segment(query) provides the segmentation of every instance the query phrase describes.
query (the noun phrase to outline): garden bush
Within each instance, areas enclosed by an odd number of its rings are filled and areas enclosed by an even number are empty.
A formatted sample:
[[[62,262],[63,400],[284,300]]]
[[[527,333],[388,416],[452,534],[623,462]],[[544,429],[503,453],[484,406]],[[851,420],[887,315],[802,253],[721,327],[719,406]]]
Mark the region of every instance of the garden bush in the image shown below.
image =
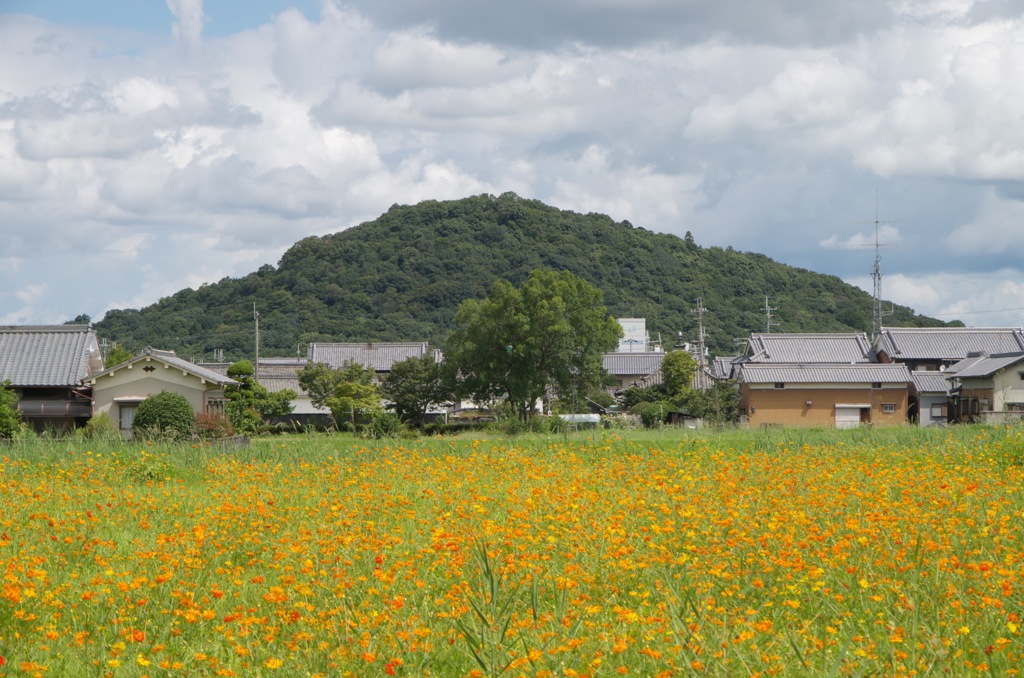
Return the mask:
[[[194,432],[194,412],[191,404],[183,395],[164,390],[159,393],[150,396],[138,406],[132,429],[143,435],[177,439],[187,437]]]
[[[119,430],[107,412],[103,412],[90,418],[86,425],[80,430],[83,437],[92,440],[108,440],[117,438],[119,435]]]
[[[669,414],[679,410],[671,401],[659,401],[661,402],[651,403],[644,407],[640,413],[641,419],[646,428],[659,427],[668,421]]]
[[[194,420],[194,430],[201,437],[205,439],[214,439],[228,437],[234,435],[235,433],[232,423],[228,417],[222,414],[208,413],[196,413]]]

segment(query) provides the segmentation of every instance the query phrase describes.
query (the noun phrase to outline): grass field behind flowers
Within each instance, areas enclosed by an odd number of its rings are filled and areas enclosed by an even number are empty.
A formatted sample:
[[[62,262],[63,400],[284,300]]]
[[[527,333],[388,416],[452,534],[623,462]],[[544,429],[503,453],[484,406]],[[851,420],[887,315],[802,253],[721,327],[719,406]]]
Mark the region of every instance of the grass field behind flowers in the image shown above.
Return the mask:
[[[0,674],[14,676],[497,676],[715,676],[1014,675],[1022,664],[1024,532],[1024,439],[1019,428],[959,428],[941,430],[701,432],[600,432],[554,437],[428,439],[373,443],[345,437],[261,439],[247,450],[137,443],[30,442],[0,449]]]

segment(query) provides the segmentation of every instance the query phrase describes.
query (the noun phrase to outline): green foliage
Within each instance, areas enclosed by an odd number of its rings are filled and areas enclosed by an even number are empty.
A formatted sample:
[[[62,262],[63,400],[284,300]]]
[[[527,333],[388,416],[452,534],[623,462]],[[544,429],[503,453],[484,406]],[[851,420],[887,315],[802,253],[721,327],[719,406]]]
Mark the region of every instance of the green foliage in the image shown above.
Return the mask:
[[[500,196],[482,195],[454,201],[426,201],[414,206],[395,206],[373,221],[328,236],[303,238],[284,254],[277,267],[268,266],[242,277],[182,290],[146,308],[112,310],[95,326],[104,337],[138,346],[165,346],[185,355],[207,355],[222,347],[230,355],[249,355],[252,345],[252,303],[259,303],[261,339],[266,355],[293,355],[296,344],[314,341],[381,341],[418,340],[440,345],[453,326],[456,309],[466,299],[483,299],[498,278],[519,286],[530,271],[539,268],[570,271],[602,290],[609,312],[616,317],[646,317],[651,334],[696,336],[696,323],[690,311],[694,298],[702,297],[708,313],[709,346],[715,355],[731,355],[735,338],[763,329],[763,298],[769,295],[783,332],[845,332],[865,329],[872,310],[872,296],[835,277],[786,266],[759,254],[696,245],[692,238],[651,232],[600,214],[577,214],[508,193]],[[911,308],[896,306],[890,323],[897,326],[943,326],[940,321],[915,315]]]
[[[623,406],[628,410],[632,411],[635,406],[639,404],[660,401],[665,399],[667,395],[665,389],[660,386],[648,387],[640,387],[630,386],[622,392]]]
[[[237,385],[230,385],[225,388],[225,395],[229,400],[225,411],[231,426],[238,434],[249,435],[257,433],[264,417],[284,417],[294,409],[291,403],[297,396],[296,392],[290,389],[272,392],[253,378],[254,369],[250,361],[244,360],[232,364],[228,370],[228,375],[237,381]]]
[[[706,424],[718,425],[738,422],[739,390],[733,381],[721,381],[716,383],[707,391],[692,390],[677,401],[687,412],[696,417],[703,419]]]
[[[229,377],[234,379],[238,377],[250,377],[254,375],[255,371],[252,362],[248,360],[243,360],[234,363],[228,367],[226,374]]]
[[[692,389],[693,378],[698,368],[697,362],[689,352],[681,350],[675,350],[666,354],[661,365],[664,387],[670,397],[674,399],[688,392]]]
[[[405,428],[400,418],[397,414],[388,412],[377,412],[372,417],[370,423],[362,432],[364,437],[375,439],[394,438],[399,436],[405,429]]]
[[[620,325],[606,313],[600,290],[567,271],[534,270],[520,289],[503,280],[496,281],[490,296],[482,301],[468,300],[461,305],[456,316],[456,328],[448,338],[448,357],[462,378],[458,392],[481,403],[503,397],[512,405],[518,418],[527,422],[536,401],[544,397],[550,388],[559,397],[584,401],[588,389],[603,382],[602,352],[612,349],[622,332]]]
[[[645,405],[640,413],[641,419],[645,427],[652,428],[659,427],[668,421],[669,414],[678,410],[675,404],[669,401],[660,401]]]
[[[604,389],[595,387],[589,390],[588,395],[589,400],[605,408],[613,406],[616,403],[615,398]]]
[[[80,429],[81,435],[85,438],[91,440],[111,440],[119,438],[119,429],[107,412],[103,412],[90,418],[86,425]]]
[[[21,427],[20,411],[16,408],[19,401],[17,393],[8,387],[10,383],[9,381],[4,381],[0,383],[0,439],[8,439],[12,438],[20,431]]]
[[[298,372],[297,377],[302,388],[309,395],[313,405],[320,408],[327,408],[326,399],[333,397],[336,388],[345,375],[342,369],[333,369],[322,363],[309,363]]]
[[[209,440],[227,437],[231,436],[235,434],[234,428],[230,418],[228,416],[214,413],[198,413],[195,415],[194,426],[195,430],[198,435],[205,440]]]
[[[177,439],[187,437],[193,432],[194,420],[194,410],[185,396],[168,390],[150,396],[138,405],[132,429],[143,435]]]
[[[104,367],[107,368],[115,366],[132,359],[134,355],[133,353],[122,345],[114,345],[107,353],[104,359]]]
[[[421,357],[412,357],[394,364],[390,372],[382,379],[381,389],[385,397],[393,403],[393,408],[402,420],[410,422],[418,426],[420,430],[424,431],[424,416],[431,407],[441,405],[453,399],[453,379],[444,365],[436,362],[433,356],[429,354]]]
[[[371,418],[382,411],[382,400],[379,392],[373,381],[374,372],[358,363],[348,362],[342,368],[335,370],[337,379],[333,396],[326,399],[325,404],[331,411],[336,423],[340,425],[346,423],[355,428],[361,419]]]

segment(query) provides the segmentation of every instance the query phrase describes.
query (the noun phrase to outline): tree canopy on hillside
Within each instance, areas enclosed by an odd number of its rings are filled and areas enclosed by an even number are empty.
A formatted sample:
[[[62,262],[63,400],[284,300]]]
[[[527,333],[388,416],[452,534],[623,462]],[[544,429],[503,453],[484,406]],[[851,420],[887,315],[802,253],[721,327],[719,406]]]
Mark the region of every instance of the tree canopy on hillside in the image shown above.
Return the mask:
[[[614,317],[645,317],[651,334],[695,336],[697,330],[691,309],[699,296],[707,308],[708,343],[715,356],[733,352],[735,340],[763,327],[763,297],[770,296],[780,324],[777,331],[868,331],[873,300],[867,293],[832,276],[786,266],[759,254],[697,245],[692,238],[651,232],[600,214],[577,214],[507,193],[500,196],[482,195],[451,201],[428,201],[412,206],[394,206],[377,219],[332,235],[304,238],[286,252],[276,267],[268,264],[243,277],[183,290],[146,308],[111,310],[95,327],[102,336],[138,348],[150,345],[176,350],[182,355],[207,356],[222,348],[232,361],[253,356],[253,302],[259,309],[263,355],[295,355],[296,346],[318,341],[428,341],[439,347],[453,326],[458,305],[468,299],[483,299],[498,278],[520,286],[531,270],[543,268],[574,273],[602,291],[607,308]],[[895,306],[892,325],[941,327],[942,321],[915,315],[910,308]]]

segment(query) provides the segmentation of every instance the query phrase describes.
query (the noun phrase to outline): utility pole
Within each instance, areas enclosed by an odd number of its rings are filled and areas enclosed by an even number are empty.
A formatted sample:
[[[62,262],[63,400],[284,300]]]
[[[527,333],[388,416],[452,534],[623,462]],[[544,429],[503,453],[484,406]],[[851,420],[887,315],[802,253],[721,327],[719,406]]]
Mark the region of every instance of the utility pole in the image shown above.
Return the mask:
[[[259,314],[256,308],[256,304],[254,301],[253,306],[253,315],[255,323],[255,352],[254,375],[254,380],[257,384],[259,381],[259,365],[260,345],[259,322]]]
[[[777,316],[773,316],[772,311],[779,310],[769,306],[769,297],[765,295],[765,303],[766,325],[766,333],[771,333],[771,327],[780,325],[777,323],[773,323],[772,319]]]
[[[698,368],[698,372],[695,380],[697,387],[702,390],[707,390],[710,386],[707,382],[707,376],[708,372],[706,356],[706,335],[703,318],[708,309],[703,307],[702,298],[696,298],[697,308],[691,310],[696,314],[698,325],[697,348],[698,354],[697,358]]]

